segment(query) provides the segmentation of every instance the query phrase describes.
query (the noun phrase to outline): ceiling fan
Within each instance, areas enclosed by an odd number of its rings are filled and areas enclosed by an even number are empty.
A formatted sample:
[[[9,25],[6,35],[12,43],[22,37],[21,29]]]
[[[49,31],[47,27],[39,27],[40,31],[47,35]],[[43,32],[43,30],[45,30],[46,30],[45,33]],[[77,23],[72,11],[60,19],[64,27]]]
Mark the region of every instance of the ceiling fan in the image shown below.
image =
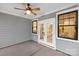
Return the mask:
[[[13,9],[21,10],[25,11],[25,15],[32,13],[33,15],[37,15],[36,12],[37,11],[41,10],[39,9],[41,8],[32,8],[30,4],[28,3],[23,3],[24,9],[19,8],[15,8]]]

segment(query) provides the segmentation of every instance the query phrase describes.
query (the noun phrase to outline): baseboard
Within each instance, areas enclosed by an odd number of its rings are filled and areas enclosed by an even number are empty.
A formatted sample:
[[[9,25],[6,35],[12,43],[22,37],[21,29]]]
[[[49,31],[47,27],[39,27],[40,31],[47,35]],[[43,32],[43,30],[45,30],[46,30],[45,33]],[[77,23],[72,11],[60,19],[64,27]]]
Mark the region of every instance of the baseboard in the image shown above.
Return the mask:
[[[47,47],[52,49],[55,50],[57,49],[53,47],[45,44],[43,43],[37,42],[40,44]]]
[[[31,40],[27,40],[25,41],[19,42],[8,46],[2,47],[0,49],[2,49],[7,48],[12,46],[17,45],[24,43],[28,41],[32,41]]]
[[[60,49],[56,49],[56,50],[65,54],[69,56],[73,56],[71,55],[59,50]]]

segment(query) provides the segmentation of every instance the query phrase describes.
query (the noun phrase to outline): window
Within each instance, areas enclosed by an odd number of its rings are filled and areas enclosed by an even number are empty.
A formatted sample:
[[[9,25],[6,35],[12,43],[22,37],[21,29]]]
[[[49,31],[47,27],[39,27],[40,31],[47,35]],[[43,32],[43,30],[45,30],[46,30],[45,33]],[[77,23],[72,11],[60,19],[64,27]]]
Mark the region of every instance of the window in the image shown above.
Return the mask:
[[[35,21],[32,21],[32,33],[38,34],[37,33],[37,20],[33,20]]]
[[[78,33],[77,35],[78,31],[78,11],[77,10],[75,11],[69,12],[61,14],[58,15],[58,37],[62,38],[66,38],[74,40],[77,40],[78,38]]]

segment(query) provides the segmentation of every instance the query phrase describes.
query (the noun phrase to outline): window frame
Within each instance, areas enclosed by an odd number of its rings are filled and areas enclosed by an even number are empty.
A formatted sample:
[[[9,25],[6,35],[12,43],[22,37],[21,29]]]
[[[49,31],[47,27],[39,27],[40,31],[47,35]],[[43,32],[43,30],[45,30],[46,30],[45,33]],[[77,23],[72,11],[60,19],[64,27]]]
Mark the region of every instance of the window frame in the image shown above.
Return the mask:
[[[33,20],[32,23],[32,33],[37,34],[37,20]],[[36,32],[33,31],[33,27],[34,29],[33,24],[35,21],[36,23]]]
[[[58,16],[57,18],[58,22],[58,37],[60,38],[64,38],[69,39],[78,40],[78,10],[74,10],[76,11],[72,11],[60,14],[56,15]],[[70,13],[74,13],[72,12],[76,12],[76,17],[75,21],[76,19],[76,24],[74,25],[75,27],[76,32],[75,36],[76,34],[75,38],[65,37],[59,36],[59,25],[60,27],[59,22],[59,17],[61,15],[69,14]],[[69,26],[71,26],[70,24]],[[64,25],[63,24],[63,26],[64,26]]]

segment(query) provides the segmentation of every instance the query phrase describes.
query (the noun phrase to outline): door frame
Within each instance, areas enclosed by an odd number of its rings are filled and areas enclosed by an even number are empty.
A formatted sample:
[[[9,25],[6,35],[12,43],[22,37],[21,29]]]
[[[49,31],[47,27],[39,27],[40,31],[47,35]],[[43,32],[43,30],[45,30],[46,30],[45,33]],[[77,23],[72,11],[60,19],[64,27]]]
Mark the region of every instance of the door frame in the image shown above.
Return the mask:
[[[56,23],[55,23],[55,17],[54,18],[49,18],[50,19],[40,20],[40,21],[38,21],[38,31],[37,32],[38,32],[38,43],[39,43],[50,48],[56,49],[56,30],[55,29],[56,29],[56,26],[55,25]],[[45,35],[45,39],[44,39],[45,41],[42,41],[40,40],[40,22],[44,22],[45,25],[44,25],[44,28],[46,27],[46,23],[48,23],[48,20],[49,22],[52,22],[53,28],[52,30],[54,34],[52,38],[53,40],[52,42],[53,42],[53,44],[50,44],[50,43],[46,42],[47,37],[46,37],[47,35]],[[46,32],[46,29],[44,29],[45,31]],[[46,33],[45,34],[46,34]]]

